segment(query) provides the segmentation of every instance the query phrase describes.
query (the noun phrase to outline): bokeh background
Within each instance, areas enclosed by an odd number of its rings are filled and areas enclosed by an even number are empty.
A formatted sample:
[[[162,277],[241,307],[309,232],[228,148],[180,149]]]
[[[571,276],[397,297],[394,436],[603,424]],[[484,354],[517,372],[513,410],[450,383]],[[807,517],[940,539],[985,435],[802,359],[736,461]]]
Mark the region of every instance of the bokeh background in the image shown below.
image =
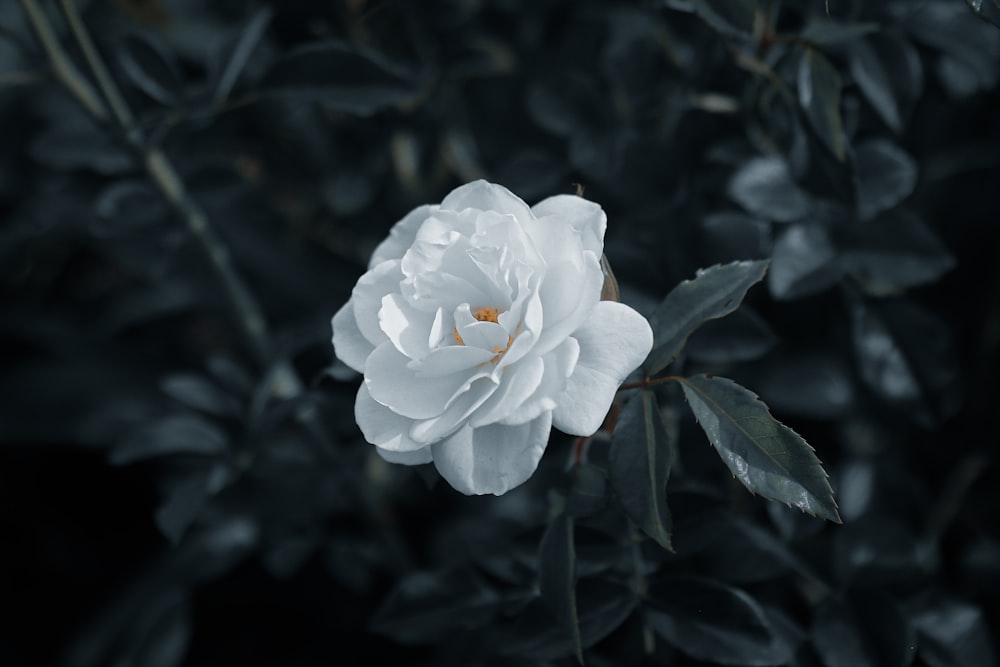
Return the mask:
[[[648,595],[657,617],[627,592],[636,541],[599,522],[577,531],[580,614],[588,665],[995,666],[1000,608],[1000,478],[996,465],[1000,311],[1000,4],[995,0],[328,0],[91,0],[27,0],[0,4],[0,636],[0,665],[130,666],[423,664],[430,665],[561,665],[575,662],[559,621],[538,604],[538,550],[553,489],[564,489],[573,440],[555,432],[540,470],[528,484],[503,498],[465,498],[437,481],[433,470],[387,466],[365,444],[352,420],[356,376],[333,358],[329,322],[366,266],[370,251],[405,212],[477,177],[503,184],[529,202],[579,189],[609,213],[606,251],[626,302],[648,314],[676,284],[704,266],[741,259],[771,259],[769,274],[735,314],[701,329],[687,347],[683,370],[719,373],[747,385],[814,447],[829,472],[845,523],[832,525],[750,495],[732,480],[674,393],[661,396],[676,430],[678,461],[668,486],[676,552],[641,543],[644,574],[689,577]],[[67,91],[66,81],[82,80],[101,98],[105,92],[72,19],[78,15],[130,113],[124,124],[106,99],[90,110]],[[237,310],[191,219],[207,220],[211,247],[223,247],[253,306]],[[187,195],[171,202],[148,158],[164,155]],[[67,78],[36,36],[40,19],[75,72]],[[247,336],[247,315],[261,314],[268,331]]]

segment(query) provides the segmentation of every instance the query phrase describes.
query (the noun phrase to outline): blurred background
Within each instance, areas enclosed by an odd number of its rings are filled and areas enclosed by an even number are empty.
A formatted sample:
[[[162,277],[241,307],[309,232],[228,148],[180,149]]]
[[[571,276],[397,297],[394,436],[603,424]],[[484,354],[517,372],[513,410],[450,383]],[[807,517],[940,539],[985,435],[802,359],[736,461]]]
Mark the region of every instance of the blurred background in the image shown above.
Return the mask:
[[[737,312],[700,330],[689,343],[683,370],[719,373],[747,385],[815,448],[831,477],[845,523],[828,524],[751,496],[734,483],[673,394],[679,461],[668,485],[676,554],[645,545],[649,573],[683,573],[729,594],[716,616],[688,629],[689,608],[652,642],[633,599],[610,593],[632,559],[609,532],[578,530],[580,597],[588,664],[754,664],[964,667],[995,666],[1000,606],[1000,475],[996,467],[1000,305],[1000,4],[995,0],[426,0],[223,0],[23,0],[0,4],[0,604],[0,664],[90,666],[427,664],[538,665],[576,663],[551,617],[535,616],[537,553],[550,491],[563,483],[572,439],[555,432],[540,471],[527,485],[502,498],[467,498],[436,482],[434,471],[385,465],[364,442],[352,418],[358,376],[333,359],[329,326],[377,244],[404,213],[478,177],[501,183],[530,203],[579,188],[609,214],[606,250],[627,303],[648,314],[670,289],[699,268],[739,259],[771,259],[768,276]]]

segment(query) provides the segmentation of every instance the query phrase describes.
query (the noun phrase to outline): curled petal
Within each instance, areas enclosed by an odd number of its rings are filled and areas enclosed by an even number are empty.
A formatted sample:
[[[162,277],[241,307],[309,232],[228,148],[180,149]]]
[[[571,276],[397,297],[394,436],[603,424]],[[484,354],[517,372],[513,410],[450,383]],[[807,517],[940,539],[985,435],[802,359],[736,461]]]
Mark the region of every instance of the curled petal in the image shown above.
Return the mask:
[[[375,401],[371,396],[366,385],[362,383],[359,388],[356,398],[355,407],[355,418],[366,440],[370,443],[387,450],[396,451],[412,451],[426,446],[411,439],[409,433],[414,421],[396,414],[391,410]]]
[[[395,348],[391,342],[385,341],[368,358],[364,367],[365,383],[373,399],[398,414],[413,419],[428,419],[440,415],[452,399],[460,392],[468,389],[471,382],[470,374],[459,372],[438,376],[420,376],[408,366],[409,359]]]
[[[398,290],[402,275],[399,268],[399,262],[395,260],[387,260],[366,273],[359,279],[353,290],[351,299],[358,328],[363,335],[373,346],[377,346],[388,340],[380,326],[378,313],[381,308],[382,297]]]
[[[344,306],[339,309],[332,319],[332,338],[335,354],[341,361],[359,373],[363,371],[365,360],[375,348],[364,336],[358,327],[350,299]]]
[[[410,431],[411,438],[415,441],[430,444],[449,436],[456,431],[468,421],[470,416],[488,399],[496,392],[498,385],[485,378],[481,378],[471,384],[469,390],[456,397],[439,416],[426,420],[416,421]]]
[[[579,233],[584,249],[589,250],[599,257],[603,252],[604,238],[607,222],[606,214],[598,204],[574,195],[557,195],[546,199],[532,207],[532,212],[539,220],[539,225],[548,222],[547,218],[565,220]]]
[[[414,209],[394,225],[390,232],[388,237],[377,246],[369,262],[369,270],[387,260],[400,260],[408,248],[413,244],[417,231],[422,223],[433,214],[434,207],[423,205]]]
[[[554,410],[558,406],[557,399],[564,393],[569,378],[575,370],[580,350],[579,343],[571,336],[556,348],[542,357],[544,373],[533,393],[519,405],[510,407],[509,411],[502,417],[502,424],[520,424],[537,418],[542,412]]]
[[[579,273],[583,258],[584,247],[579,233],[566,221],[556,218],[535,221],[529,227],[529,233],[538,252],[549,266],[561,264],[571,264]]]
[[[430,313],[413,308],[400,294],[388,294],[382,298],[378,316],[381,329],[397,349],[403,354],[412,359],[423,359],[430,351],[429,343],[436,313]]]
[[[412,451],[392,451],[380,447],[376,447],[376,451],[380,457],[388,462],[407,465],[418,465],[432,462],[432,455],[430,447]]]
[[[580,343],[579,359],[553,414],[553,424],[566,433],[584,436],[593,434],[601,425],[622,381],[645,360],[653,344],[653,335],[647,320],[631,308],[621,303],[601,301],[594,308],[588,320],[573,335]]]
[[[537,357],[532,359],[525,359],[522,363],[511,366],[503,375],[502,381],[497,389],[469,420],[469,424],[475,428],[494,423],[505,418],[523,404],[537,389],[546,370],[543,358]]]
[[[599,302],[604,277],[598,257],[585,251],[582,271],[574,269],[570,264],[566,263],[549,268],[540,287],[540,297],[544,310],[543,328],[536,349],[537,353],[544,354],[559,344],[581,326]]]
[[[476,180],[459,187],[452,191],[441,203],[441,208],[456,211],[460,211],[471,208],[483,211],[491,211],[508,214],[513,214],[521,224],[526,224],[534,217],[526,203],[505,187],[482,180]]]
[[[500,495],[526,481],[535,471],[547,444],[552,418],[551,413],[544,413],[533,421],[518,426],[507,426],[495,424],[474,429],[467,426],[448,438],[431,446],[434,463],[440,474],[457,490],[468,495],[491,494]]]

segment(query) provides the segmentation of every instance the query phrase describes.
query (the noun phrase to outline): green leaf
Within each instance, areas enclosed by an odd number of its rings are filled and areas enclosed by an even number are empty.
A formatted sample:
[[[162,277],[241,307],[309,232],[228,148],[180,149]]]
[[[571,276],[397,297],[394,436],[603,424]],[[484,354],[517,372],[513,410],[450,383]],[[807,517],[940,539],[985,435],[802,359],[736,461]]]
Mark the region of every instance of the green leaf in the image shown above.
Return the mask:
[[[690,338],[686,348],[689,358],[706,363],[720,364],[754,360],[760,358],[773,348],[777,341],[777,337],[764,319],[749,306],[744,306],[723,319],[709,321]]]
[[[862,23],[855,23],[835,21],[825,17],[820,18],[812,17],[799,34],[800,39],[813,44],[824,45],[831,45],[851,41],[857,38],[880,30],[879,24],[874,22]]]
[[[770,293],[776,300],[790,300],[818,293],[834,285],[842,275],[836,251],[828,229],[821,223],[798,223],[787,227],[775,241],[767,283]]]
[[[906,37],[894,32],[886,31],[855,42],[850,47],[848,57],[851,76],[868,102],[888,126],[897,134],[903,131],[905,113],[919,95],[923,85],[923,69],[918,52]]]
[[[648,535],[666,549],[671,550],[671,517],[666,502],[666,485],[672,461],[671,440],[664,426],[655,396],[651,390],[642,390],[639,396],[635,396],[625,404],[617,421],[613,435],[609,464],[609,474],[612,485],[619,497],[628,516]]]
[[[556,516],[550,523],[541,541],[539,552],[539,585],[542,598],[565,625],[572,639],[575,656],[580,664],[583,665],[583,651],[575,593],[576,573],[574,538],[574,520],[564,512]]]
[[[880,138],[869,141],[857,147],[855,156],[858,185],[858,204],[859,214],[862,220],[872,219],[879,212],[892,208],[912,193],[917,183],[917,165],[909,155],[889,141]]]
[[[768,260],[734,262],[699,270],[694,279],[684,281],[672,290],[657,309],[653,316],[654,346],[645,365],[646,372],[651,375],[657,373],[674,360],[683,348],[690,334],[706,321],[722,317],[734,311],[741,303],[750,287],[762,279],[768,268]]]
[[[241,407],[238,401],[206,378],[200,375],[183,373],[178,373],[166,376],[160,380],[160,387],[163,392],[178,402],[194,409],[209,414],[222,417],[238,417],[241,413]]]
[[[110,462],[114,465],[125,465],[149,458],[177,454],[190,454],[208,456],[218,456],[228,451],[228,439],[226,433],[210,421],[193,414],[180,414],[168,416],[148,424],[128,434],[115,446],[110,455]]]
[[[229,56],[220,74],[213,98],[214,104],[221,104],[229,95],[244,69],[252,54],[254,49],[263,36],[273,15],[273,10],[266,6],[257,9],[249,18],[241,29],[239,37],[230,51]]]
[[[566,502],[566,511],[571,517],[576,518],[590,515],[606,506],[608,493],[608,482],[607,475],[603,469],[590,463],[580,463],[575,466],[573,473],[573,481]]]
[[[850,298],[851,334],[855,356],[861,380],[885,403],[896,407],[914,422],[929,427],[955,414],[960,407],[964,397],[962,373],[958,365],[950,328],[940,316],[907,299],[865,299],[848,292]]]
[[[696,13],[708,24],[713,28],[724,34],[737,37],[749,36],[753,29],[757,0],[695,0],[693,4]]]
[[[577,586],[577,597],[582,644],[585,649],[592,647],[620,627],[631,614],[637,605],[637,597],[631,588],[606,578],[581,579]],[[514,655],[528,657],[535,661],[553,660],[573,654],[572,642],[563,626],[551,623],[551,613],[540,600],[519,611],[512,626],[501,631],[496,651],[503,655]]]
[[[910,623],[916,630],[918,642],[918,651],[923,660],[932,667],[959,667],[965,665],[975,665],[979,667],[996,667],[998,662],[987,620],[980,608],[959,599],[944,595],[937,591],[927,591],[906,604],[903,610]]]
[[[492,620],[499,608],[500,599],[496,592],[471,571],[465,568],[415,572],[402,579],[386,598],[371,620],[371,630],[405,644],[427,644],[442,640],[456,632],[482,626]]]
[[[367,116],[387,107],[398,105],[415,95],[416,89],[399,68],[376,53],[360,50],[341,42],[327,41],[298,48],[279,59],[261,79],[261,94],[279,96],[298,100],[319,102],[330,109]]]
[[[174,60],[166,49],[145,35],[138,33],[131,33],[124,36],[119,56],[119,61],[125,73],[134,85],[151,98],[165,105],[173,105],[177,103],[181,82]]]
[[[930,227],[915,215],[905,213],[900,209],[879,217],[867,224],[848,227],[845,231],[839,262],[842,268],[853,275],[863,286],[867,293],[878,295],[896,293],[902,289],[934,282],[955,266],[955,259]]]
[[[839,161],[844,162],[846,153],[842,122],[840,114],[840,99],[842,83],[839,73],[821,53],[814,49],[807,49],[800,62],[798,73],[798,91],[799,101],[811,125],[823,143]]]
[[[651,583],[648,596],[650,607],[644,614],[654,632],[684,653],[698,660],[733,665],[763,666],[785,664],[791,657],[791,648],[776,635],[760,605],[744,592],[711,580],[687,576],[674,576]]]
[[[999,28],[1000,26],[1000,4],[995,0],[966,0],[967,4],[975,15]]]
[[[754,215],[762,219],[780,222],[794,222],[807,216],[810,209],[810,197],[794,180],[784,159],[777,155],[757,156],[743,163],[731,178],[727,186],[727,193],[730,198]]]
[[[841,522],[827,476],[813,450],[799,435],[773,418],[765,405],[756,395],[729,379],[700,375],[681,380],[681,385],[691,408],[710,441],[731,471],[749,490],[770,499],[793,505],[810,514]]]

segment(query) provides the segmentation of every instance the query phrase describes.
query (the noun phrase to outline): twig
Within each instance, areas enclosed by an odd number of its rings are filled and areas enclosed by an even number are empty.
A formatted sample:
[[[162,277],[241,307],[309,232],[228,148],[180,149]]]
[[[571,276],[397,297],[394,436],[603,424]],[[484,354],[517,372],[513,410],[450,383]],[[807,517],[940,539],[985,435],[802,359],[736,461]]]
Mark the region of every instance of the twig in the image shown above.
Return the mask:
[[[118,88],[103,61],[80,16],[77,11],[73,0],[61,0],[61,5],[65,18],[79,45],[89,66],[115,117],[121,126],[127,130],[133,126],[133,116]]]
[[[80,103],[93,117],[100,121],[107,120],[108,115],[104,104],[97,93],[62,50],[59,44],[51,25],[36,0],[21,0],[21,4],[41,43],[43,49],[47,55],[57,79]]]
[[[618,388],[618,391],[633,389],[641,389],[663,383],[682,380],[683,378],[671,375],[653,379],[647,377],[640,381],[623,384]]]
[[[263,365],[271,361],[271,341],[263,311],[233,266],[228,248],[216,234],[202,208],[190,195],[172,163],[163,151],[148,144],[140,129],[135,126],[133,114],[101,57],[76,9],[73,0],[60,0],[64,15],[117,122],[133,149],[141,156],[143,164],[151,179],[178,214],[203,250],[227,294],[237,320],[257,360]],[[59,79],[93,117],[100,121],[110,120],[105,105],[89,83],[75,67],[58,42],[47,17],[36,0],[20,0]],[[302,383],[288,361],[281,361],[272,370],[273,393],[286,398],[302,393]]]

